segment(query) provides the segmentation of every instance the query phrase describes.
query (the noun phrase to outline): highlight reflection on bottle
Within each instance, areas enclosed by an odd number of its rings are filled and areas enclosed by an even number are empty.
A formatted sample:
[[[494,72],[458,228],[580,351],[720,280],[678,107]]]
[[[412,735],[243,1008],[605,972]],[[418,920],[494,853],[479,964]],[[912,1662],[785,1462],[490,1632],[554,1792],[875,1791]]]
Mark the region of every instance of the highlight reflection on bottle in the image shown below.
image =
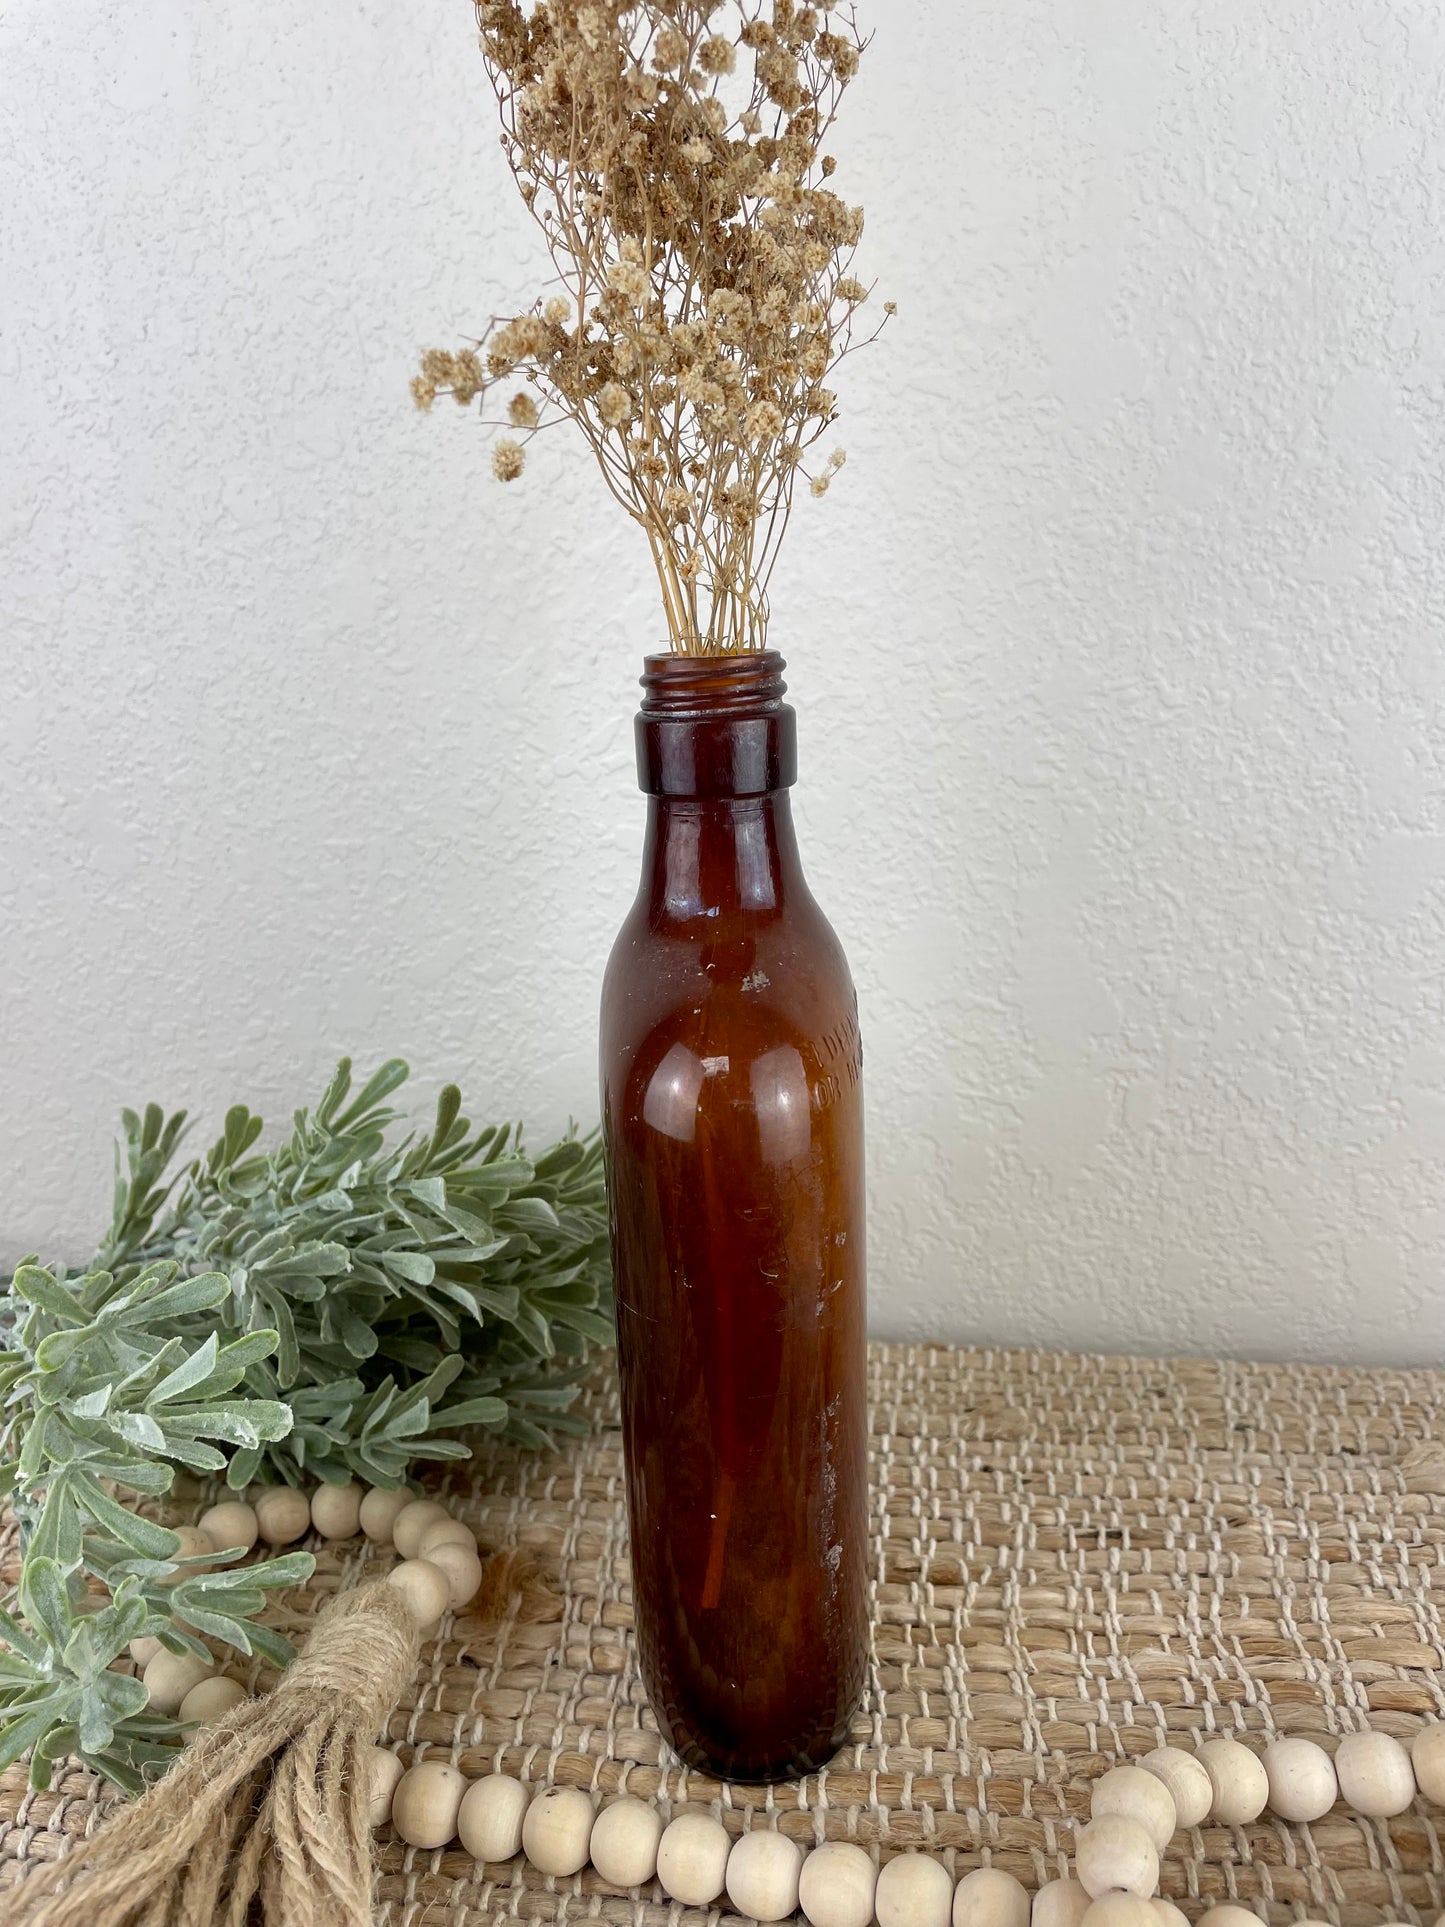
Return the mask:
[[[735,1777],[770,1778],[816,1769],[837,1749],[861,1696],[867,1660],[865,1295],[861,1048],[847,961],[802,876],[787,797],[795,766],[793,713],[782,701],[781,658],[773,653],[722,658],[650,657],[638,726],[639,772],[650,805],[641,890],[614,946],[604,986],[601,1054],[637,1628],[644,1680],[665,1735],[683,1759]]]

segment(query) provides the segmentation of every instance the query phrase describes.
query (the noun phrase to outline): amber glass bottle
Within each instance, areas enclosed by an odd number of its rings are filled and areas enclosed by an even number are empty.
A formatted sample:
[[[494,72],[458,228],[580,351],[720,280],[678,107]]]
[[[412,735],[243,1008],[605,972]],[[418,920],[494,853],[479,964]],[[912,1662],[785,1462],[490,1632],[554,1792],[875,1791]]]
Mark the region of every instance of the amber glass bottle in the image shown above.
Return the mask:
[[[796,767],[794,711],[783,703],[782,657],[769,653],[717,658],[649,657],[637,730],[639,779],[650,800],[641,887],[608,961],[602,1002],[601,1061],[637,1629],[645,1684],[664,1734],[684,1761],[738,1778],[775,1779],[817,1769],[840,1745],[863,1691],[867,1654],[864,1183],[861,1054],[854,990],[840,945],[803,879],[788,798]]]

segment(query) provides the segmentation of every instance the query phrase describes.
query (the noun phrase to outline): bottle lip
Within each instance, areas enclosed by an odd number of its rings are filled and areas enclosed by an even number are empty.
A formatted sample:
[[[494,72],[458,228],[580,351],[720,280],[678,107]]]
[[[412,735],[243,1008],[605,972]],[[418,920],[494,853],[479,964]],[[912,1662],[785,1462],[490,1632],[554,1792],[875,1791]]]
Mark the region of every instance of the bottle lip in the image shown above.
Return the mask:
[[[793,708],[784,702],[783,657],[775,650],[707,657],[660,654],[647,657],[642,681],[643,699],[635,724],[639,786],[646,792],[666,797],[733,800],[764,795],[790,786],[796,780],[796,728]]]
[[[643,692],[641,715],[647,718],[764,715],[778,711],[787,687],[783,677],[785,660],[779,651],[771,650],[706,656],[659,653],[646,656],[640,682]]]

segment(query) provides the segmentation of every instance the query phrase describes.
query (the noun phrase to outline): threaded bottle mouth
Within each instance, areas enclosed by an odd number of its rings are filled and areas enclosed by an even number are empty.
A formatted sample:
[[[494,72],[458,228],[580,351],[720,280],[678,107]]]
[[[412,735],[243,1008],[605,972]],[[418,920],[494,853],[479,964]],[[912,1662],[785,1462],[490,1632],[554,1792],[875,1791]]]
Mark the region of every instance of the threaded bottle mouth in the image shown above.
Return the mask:
[[[635,723],[639,784],[644,791],[660,796],[724,799],[758,796],[789,787],[796,780],[796,723],[793,709],[784,702],[783,657],[772,650],[707,657],[660,654],[645,657],[642,704]]]
[[[778,710],[787,686],[782,676],[786,661],[777,650],[711,656],[690,656],[666,653],[646,656],[644,673],[640,680],[643,691],[641,714],[646,718],[696,716],[719,717],[764,714]]]

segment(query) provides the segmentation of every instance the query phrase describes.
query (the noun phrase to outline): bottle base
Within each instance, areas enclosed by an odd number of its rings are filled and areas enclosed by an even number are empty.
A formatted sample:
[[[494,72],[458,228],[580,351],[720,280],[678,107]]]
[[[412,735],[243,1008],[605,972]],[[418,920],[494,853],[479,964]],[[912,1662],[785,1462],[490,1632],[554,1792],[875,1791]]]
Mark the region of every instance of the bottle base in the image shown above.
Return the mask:
[[[690,1769],[701,1771],[715,1778],[746,1784],[773,1784],[800,1779],[818,1772],[834,1759],[847,1737],[845,1733],[817,1745],[805,1747],[780,1758],[752,1758],[712,1751],[694,1740],[678,1741],[667,1735],[668,1743],[679,1761]]]

